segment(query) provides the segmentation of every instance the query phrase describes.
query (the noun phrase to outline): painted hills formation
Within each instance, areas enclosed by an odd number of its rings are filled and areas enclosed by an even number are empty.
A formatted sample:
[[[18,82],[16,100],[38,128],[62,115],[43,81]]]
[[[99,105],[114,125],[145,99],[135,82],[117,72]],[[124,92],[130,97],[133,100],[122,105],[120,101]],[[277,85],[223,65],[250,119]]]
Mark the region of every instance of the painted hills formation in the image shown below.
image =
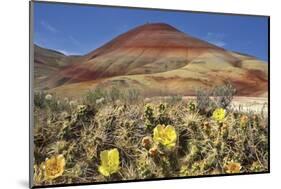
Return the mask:
[[[41,89],[48,90],[59,95],[70,96],[78,96],[97,87],[104,87],[108,88],[115,86],[122,89],[134,88],[140,90],[145,96],[162,95],[176,95],[176,94],[189,96],[195,94],[195,90],[199,88],[210,88],[222,84],[227,81],[231,82],[237,89],[239,96],[267,96],[268,86],[268,67],[266,63],[251,56],[226,50],[202,40],[190,36],[167,24],[161,23],[154,24],[146,24],[135,28],[115,38],[99,48],[81,57],[69,57],[50,50],[35,50],[35,74]],[[45,60],[40,61],[40,57]],[[43,72],[47,70],[48,74]]]
[[[67,56],[60,52],[49,49],[43,48],[37,45],[34,45],[34,81],[35,89],[40,89],[44,88],[44,81],[46,81],[47,80],[49,76],[63,68],[64,66],[71,65],[71,64],[74,60],[78,60],[79,56]]]

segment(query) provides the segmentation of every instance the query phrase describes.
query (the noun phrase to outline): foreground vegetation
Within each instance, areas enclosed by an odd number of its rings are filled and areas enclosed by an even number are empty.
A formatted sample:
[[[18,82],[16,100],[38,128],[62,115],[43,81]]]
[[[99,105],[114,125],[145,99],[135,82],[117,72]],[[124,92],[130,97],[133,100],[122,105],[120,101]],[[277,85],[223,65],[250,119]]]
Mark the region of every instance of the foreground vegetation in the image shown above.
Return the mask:
[[[137,91],[133,90],[122,93],[115,88],[108,92],[97,90],[89,93],[83,98],[79,100],[60,99],[51,94],[35,93],[34,125],[34,154],[35,158],[34,171],[34,185],[68,184],[79,183],[106,182],[110,181],[175,177],[258,172],[268,171],[268,127],[267,115],[261,114],[235,112],[228,108],[235,90],[228,86],[221,88],[213,90],[218,94],[211,100],[208,93],[199,91],[196,100],[186,101],[177,96],[160,100],[142,99]]]

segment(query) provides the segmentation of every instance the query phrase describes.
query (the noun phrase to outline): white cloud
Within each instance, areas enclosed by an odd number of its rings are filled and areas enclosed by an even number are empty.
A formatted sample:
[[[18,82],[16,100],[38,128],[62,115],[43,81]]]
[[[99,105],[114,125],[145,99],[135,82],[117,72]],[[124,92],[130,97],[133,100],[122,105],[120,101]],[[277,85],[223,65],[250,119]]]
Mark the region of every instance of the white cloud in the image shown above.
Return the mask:
[[[226,35],[223,33],[218,33],[208,32],[205,38],[205,40],[209,41],[208,42],[220,47],[223,47],[227,45],[227,43],[225,41]]]
[[[77,46],[81,46],[81,43],[71,35],[70,34],[69,38],[72,43]]]
[[[56,49],[56,51],[63,53],[63,54],[68,56],[71,55],[79,55],[79,53],[71,52],[67,50],[61,49]]]
[[[211,41],[209,42],[215,45],[220,47],[224,47],[226,44],[225,42],[221,41]]]
[[[47,30],[53,33],[57,33],[60,31],[58,30],[54,27],[48,23],[44,21],[41,21],[41,25]]]

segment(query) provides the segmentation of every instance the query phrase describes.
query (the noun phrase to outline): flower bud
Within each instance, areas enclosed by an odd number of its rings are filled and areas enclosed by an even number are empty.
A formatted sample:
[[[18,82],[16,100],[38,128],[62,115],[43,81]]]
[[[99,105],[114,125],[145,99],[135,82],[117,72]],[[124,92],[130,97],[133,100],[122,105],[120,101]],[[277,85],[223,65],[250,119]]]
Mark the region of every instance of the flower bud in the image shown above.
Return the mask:
[[[154,157],[158,154],[158,150],[157,147],[153,147],[149,149],[149,154]]]

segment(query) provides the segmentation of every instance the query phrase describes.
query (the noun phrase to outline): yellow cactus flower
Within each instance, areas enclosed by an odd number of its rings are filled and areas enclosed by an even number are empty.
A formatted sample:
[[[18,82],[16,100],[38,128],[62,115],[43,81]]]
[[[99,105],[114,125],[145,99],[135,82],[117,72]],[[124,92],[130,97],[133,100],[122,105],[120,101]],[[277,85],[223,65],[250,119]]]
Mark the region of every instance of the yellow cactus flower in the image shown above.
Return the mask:
[[[240,123],[241,127],[245,127],[244,128],[246,127],[249,120],[249,117],[246,115],[242,115],[240,119]]]
[[[110,150],[105,150],[101,152],[100,156],[101,162],[101,164],[98,169],[101,174],[105,176],[109,176],[114,173],[116,173],[119,169],[119,163],[120,165],[119,156],[119,151],[115,148]]]
[[[263,167],[262,166],[258,161],[254,161],[256,162],[253,162],[250,168],[251,171],[257,172],[261,171]]]
[[[212,175],[216,175],[221,174],[221,171],[219,169],[216,169],[212,170],[210,174]]]
[[[177,135],[174,127],[170,125],[167,126],[163,125],[158,125],[154,128],[153,139],[154,141],[159,143],[167,147],[167,148],[171,148],[175,146],[176,145]]]
[[[242,115],[240,119],[241,122],[244,123],[248,122],[249,121],[249,117],[246,115]]]
[[[228,163],[224,166],[226,173],[239,173],[242,167],[241,167],[240,163],[234,162],[230,161],[232,162],[226,162]]]
[[[62,175],[63,174],[66,162],[64,156],[62,155],[56,155],[58,156],[54,156],[49,159],[46,159],[44,165],[45,174],[45,178],[48,180],[51,180],[56,178]]]
[[[226,115],[226,110],[222,108],[220,108],[216,109],[213,113],[212,118],[217,121],[220,122],[222,122],[224,119]]]

